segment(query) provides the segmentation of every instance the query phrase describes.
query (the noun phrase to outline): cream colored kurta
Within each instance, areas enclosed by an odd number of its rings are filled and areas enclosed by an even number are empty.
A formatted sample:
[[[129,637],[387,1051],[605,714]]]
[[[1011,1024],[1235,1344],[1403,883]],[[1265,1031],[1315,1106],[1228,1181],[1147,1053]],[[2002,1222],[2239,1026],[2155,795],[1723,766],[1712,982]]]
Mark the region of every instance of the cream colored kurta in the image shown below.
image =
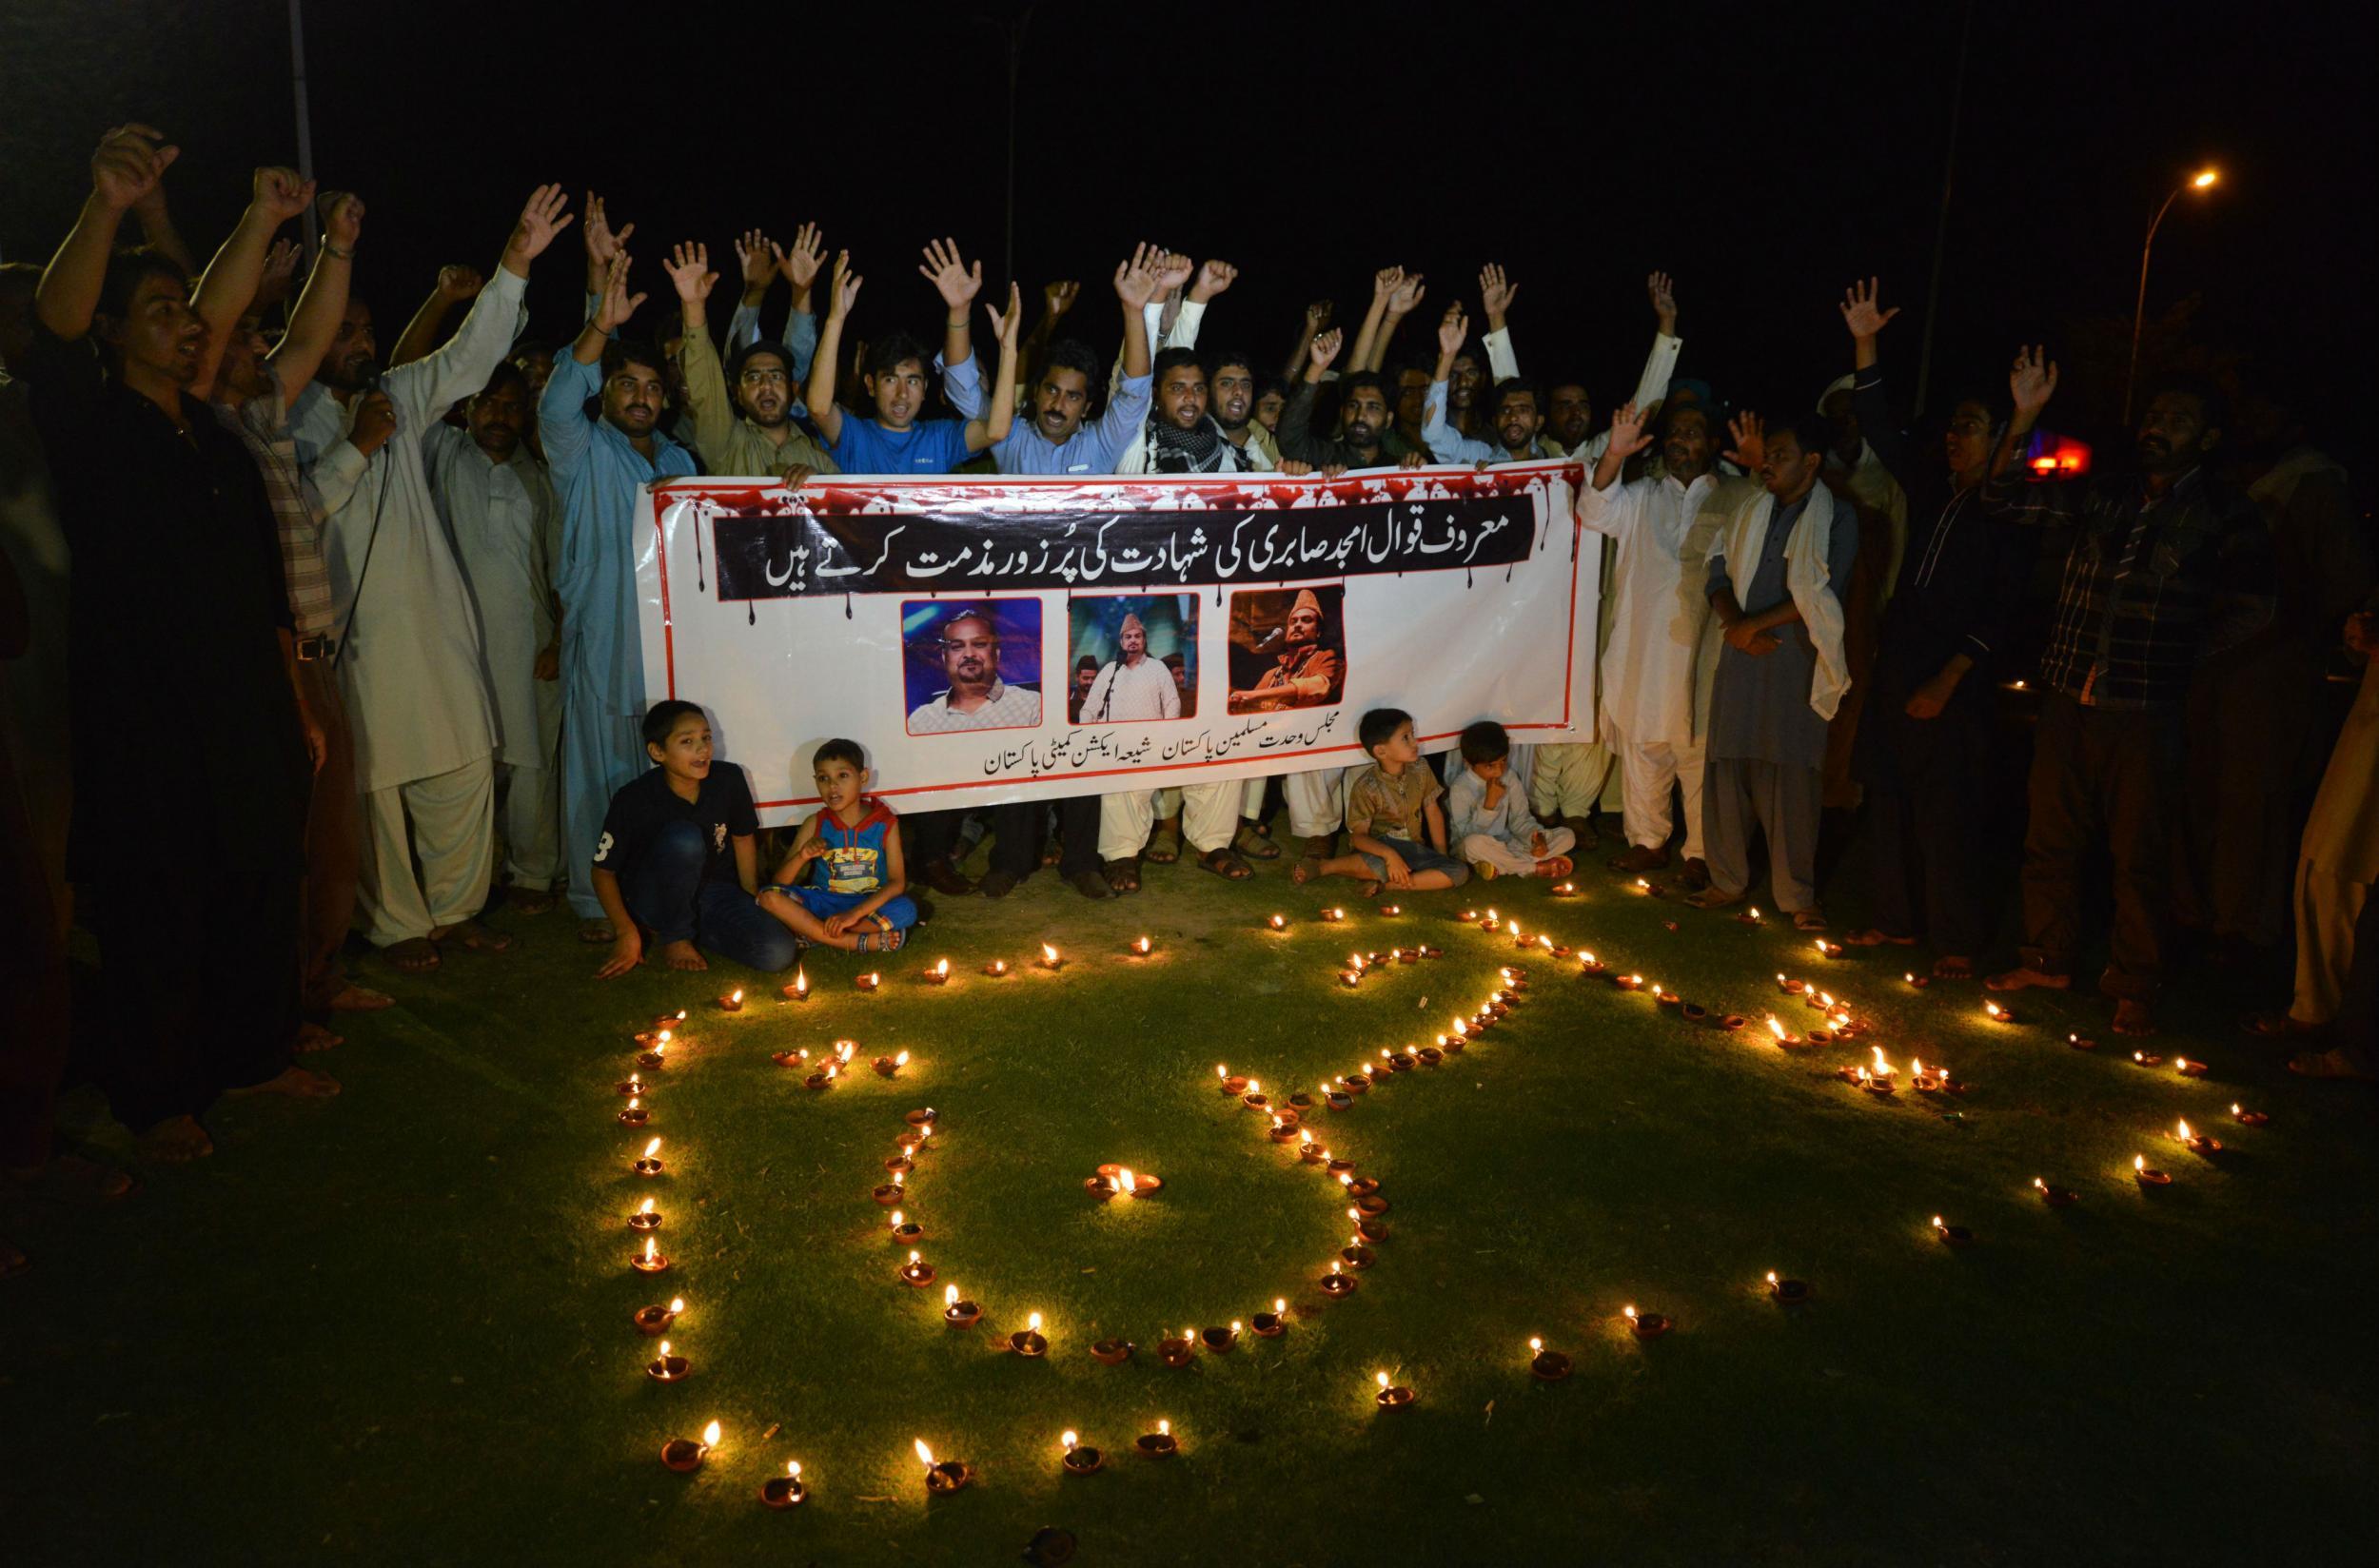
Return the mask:
[[[2320,784],[2302,841],[2301,855],[2306,861],[2342,880],[2369,884],[2379,881],[2379,657],[2367,661],[2357,696],[2341,731]]]
[[[423,438],[452,404],[480,391],[510,344],[520,324],[523,278],[498,266],[453,338],[429,356],[385,372],[382,386],[395,409],[395,432],[367,461],[344,441],[353,415],[315,384],[302,397],[293,422],[301,459],[322,500],[339,649],[337,665],[354,733],[358,787],[365,794],[457,770],[495,751],[494,713],[483,674],[481,642],[466,583],[430,491]]]
[[[1590,473],[1579,495],[1577,512],[1583,526],[1614,541],[1608,635],[1601,663],[1602,712],[1606,725],[1627,743],[1690,745],[1695,737],[1695,679],[1710,606],[1702,591],[1707,551],[1716,523],[1694,527],[1716,481],[1706,474],[1687,485],[1666,477],[1642,479],[1596,490]]]
[[[560,549],[559,510],[545,468],[521,444],[509,461],[497,462],[465,431],[442,423],[429,431],[428,453],[431,486],[462,565],[478,621],[485,679],[498,717],[498,758],[510,766],[555,768],[562,708],[559,680],[535,679],[536,657],[557,641],[551,570]]]

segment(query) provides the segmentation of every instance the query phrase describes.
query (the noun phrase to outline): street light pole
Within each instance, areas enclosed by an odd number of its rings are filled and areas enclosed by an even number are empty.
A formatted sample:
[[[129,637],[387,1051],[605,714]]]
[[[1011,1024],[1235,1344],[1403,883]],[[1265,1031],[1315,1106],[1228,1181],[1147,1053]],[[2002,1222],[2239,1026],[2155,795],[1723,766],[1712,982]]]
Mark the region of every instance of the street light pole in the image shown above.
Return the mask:
[[[288,12],[297,130],[298,171],[302,181],[312,181],[314,176],[305,55],[302,22],[301,0],[289,0]],[[309,260],[318,252],[319,220],[315,203],[308,203],[304,216],[306,256]]]
[[[2136,372],[2144,318],[2145,292],[2153,240],[2164,218],[2174,201],[2186,190],[2210,188],[2219,178],[2218,170],[2208,168],[2197,173],[2173,189],[2159,207],[2150,225],[2143,245],[2123,410],[2123,422],[2127,428],[2132,421]]]

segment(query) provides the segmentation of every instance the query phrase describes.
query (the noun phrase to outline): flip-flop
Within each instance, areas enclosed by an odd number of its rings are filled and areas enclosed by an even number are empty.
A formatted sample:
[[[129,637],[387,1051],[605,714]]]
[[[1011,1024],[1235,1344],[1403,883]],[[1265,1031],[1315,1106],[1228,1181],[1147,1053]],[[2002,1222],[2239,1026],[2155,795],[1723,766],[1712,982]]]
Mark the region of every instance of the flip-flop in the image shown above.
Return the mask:
[[[503,952],[515,946],[513,937],[492,931],[474,919],[459,922],[436,939],[442,942],[454,942],[474,952]]]
[[[1197,863],[1201,868],[1228,880],[1244,880],[1252,877],[1252,869],[1231,848],[1224,847],[1200,854]]]
[[[1142,856],[1150,863],[1165,865],[1176,863],[1180,856],[1181,841],[1178,834],[1160,830],[1150,840]]]
[[[1127,858],[1108,862],[1103,869],[1111,891],[1118,896],[1139,892],[1140,882],[1137,860]]]
[[[1281,848],[1257,829],[1243,827],[1230,848],[1244,858],[1259,860],[1278,859],[1282,853]]]

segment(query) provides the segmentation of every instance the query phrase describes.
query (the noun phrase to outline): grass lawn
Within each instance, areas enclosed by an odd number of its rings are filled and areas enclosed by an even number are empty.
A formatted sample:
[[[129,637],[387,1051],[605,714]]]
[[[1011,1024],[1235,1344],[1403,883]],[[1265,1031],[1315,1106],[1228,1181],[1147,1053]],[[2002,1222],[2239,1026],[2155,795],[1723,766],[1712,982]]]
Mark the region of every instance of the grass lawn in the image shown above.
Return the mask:
[[[10,1562],[1012,1562],[1038,1526],[1072,1530],[1084,1563],[2325,1561],[2360,1556],[2373,1468],[2373,1103],[2359,1091],[2294,1083],[2209,1004],[2177,1003],[2157,1049],[2211,1061],[2203,1082],[2133,1065],[2094,997],[2025,995],[2015,1027],[1987,1023],[1974,984],[1906,988],[1892,950],[1820,962],[1783,921],[1754,929],[1581,872],[1577,899],[1504,879],[1371,911],[1348,884],[1298,892],[1277,867],[1238,888],[1181,866],[1124,904],[1090,905],[1044,874],[1001,905],[949,902],[908,951],[875,960],[815,959],[806,1006],[742,970],[594,982],[565,914],[493,917],[522,943],[503,958],[456,952],[428,979],[366,970],[401,1006],[347,1024],[332,1105],[237,1102],[214,1118],[218,1153],[91,1217],[9,1201],[0,1223],[38,1262],[0,1289]],[[1540,954],[1524,1006],[1445,1067],[1396,1075],[1319,1131],[1383,1184],[1391,1232],[1352,1297],[1327,1303],[1314,1284],[1347,1234],[1344,1196],[1215,1089],[1215,1063],[1290,1090],[1431,1035],[1484,997],[1512,945],[1453,918],[1488,904],[1755,1026],[1736,1035],[1697,1029]],[[871,1190],[909,1109],[933,1105],[945,1134],[910,1181],[925,1257],[987,1312],[971,1332],[940,1323],[940,1291],[904,1288]],[[645,1135],[616,1124],[634,1028],[680,1006],[691,1023],[648,1100],[668,1171],[647,1182],[627,1170]],[[1800,1030],[1818,1016],[1777,993],[1777,970],[1817,977],[1874,1027],[1858,1043],[1787,1054],[1761,1044],[1768,1009]],[[1829,1075],[1868,1047],[1951,1064],[1972,1093],[1876,1100]],[[769,1053],[841,1038],[914,1057],[895,1084],[865,1071],[815,1094]],[[1163,1332],[1247,1318],[1289,1299],[1288,1333],[1170,1370],[1153,1353]],[[693,1371],[674,1386],[648,1382],[631,1311],[679,1294],[689,1304],[669,1336]],[[1103,1161],[1162,1174],[1161,1195],[1101,1205],[1081,1183]],[[1346,952],[1426,941],[1446,956],[1340,986]],[[973,1489],[928,1504],[912,1440],[978,1468]],[[640,1278],[622,1217],[650,1195],[672,1270]],[[698,1475],[665,1471],[659,1447],[718,1419],[726,1435]],[[756,1491],[796,1458],[815,1492],[797,1513],[765,1511]],[[1062,1477],[1057,1437],[1070,1426],[1110,1456],[1103,1475]],[[1677,1318],[1669,1338],[1637,1343],[1619,1314],[1629,1303]],[[1528,1378],[1529,1336],[1575,1358],[1565,1383]],[[1045,1314],[1046,1360],[1001,1353],[1030,1310]],[[2226,1145],[2209,1161],[2160,1136],[2184,1115]],[[1163,1418],[1183,1444],[1170,1463],[1130,1453]],[[1802,1307],[1765,1297],[1769,1268],[1814,1285]],[[1408,1410],[1375,1409],[1375,1371],[1418,1392]],[[2133,1181],[2135,1151],[2176,1177],[2155,1193]],[[1106,1335],[1141,1347],[1113,1369],[1087,1353]],[[1955,1250],[1929,1233],[1937,1212],[1977,1236]],[[2053,1211],[2030,1188],[2036,1174],[2080,1194]],[[730,1018],[709,1001],[738,983],[752,1001]],[[1069,960],[1054,975],[1032,966],[1044,938]],[[2233,1124],[2233,1099],[2271,1114],[2267,1127]],[[946,990],[914,978],[946,955]]]

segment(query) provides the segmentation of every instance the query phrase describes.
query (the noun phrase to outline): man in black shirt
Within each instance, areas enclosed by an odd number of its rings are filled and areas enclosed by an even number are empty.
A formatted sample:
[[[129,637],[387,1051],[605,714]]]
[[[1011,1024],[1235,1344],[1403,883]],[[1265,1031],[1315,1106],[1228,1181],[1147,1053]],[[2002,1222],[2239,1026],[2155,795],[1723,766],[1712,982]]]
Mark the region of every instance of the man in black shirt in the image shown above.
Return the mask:
[[[617,936],[597,979],[626,973],[643,960],[646,931],[670,969],[706,970],[702,946],[754,969],[775,971],[793,964],[799,946],[792,931],[757,905],[757,815],[748,782],[738,766],[715,764],[710,725],[698,705],[673,698],[653,704],[642,723],[646,753],[656,766],[613,794],[593,856],[593,886]]]
[[[309,746],[321,738],[299,700],[277,540],[261,474],[244,445],[187,391],[198,371],[205,334],[179,266],[151,251],[109,252],[122,219],[179,153],[147,126],[111,130],[92,158],[92,193],[41,282],[28,381],[75,562],[70,638],[76,784],[72,872],[90,892],[109,1008],[102,1069],[114,1111],[156,1159],[187,1160],[212,1149],[198,1118],[222,1092],[252,1088],[313,1098],[336,1094],[336,1081],[291,1065],[300,994],[296,954]]]

